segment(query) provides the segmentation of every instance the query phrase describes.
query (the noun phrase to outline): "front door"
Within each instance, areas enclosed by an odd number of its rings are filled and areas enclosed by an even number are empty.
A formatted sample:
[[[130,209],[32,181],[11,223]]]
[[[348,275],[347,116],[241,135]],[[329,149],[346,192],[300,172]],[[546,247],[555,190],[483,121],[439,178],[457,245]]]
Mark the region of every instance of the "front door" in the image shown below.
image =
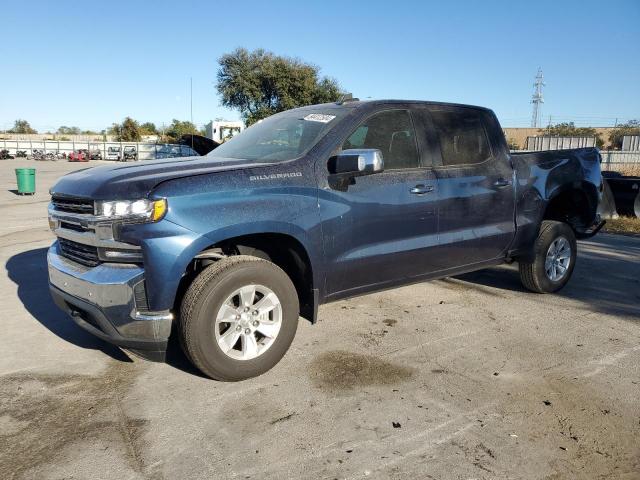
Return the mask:
[[[321,190],[320,199],[325,256],[327,260],[326,291],[329,296],[341,296],[360,292],[395,283],[402,283],[410,278],[433,270],[432,248],[437,246],[437,184],[434,170],[421,159],[422,141],[416,136],[416,126],[422,129],[422,122],[415,123],[407,109],[392,109],[375,113],[364,120],[343,143],[342,150],[353,148],[375,148],[381,150],[384,163],[384,172],[355,178],[355,182],[344,191],[333,190],[328,184]]]

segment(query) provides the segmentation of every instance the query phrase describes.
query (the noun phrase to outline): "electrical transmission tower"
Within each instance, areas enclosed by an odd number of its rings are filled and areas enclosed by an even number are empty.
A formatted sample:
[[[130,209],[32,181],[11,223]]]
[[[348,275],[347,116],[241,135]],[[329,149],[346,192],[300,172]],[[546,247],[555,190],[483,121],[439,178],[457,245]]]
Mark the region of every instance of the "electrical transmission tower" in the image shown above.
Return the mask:
[[[533,105],[533,109],[531,121],[531,127],[539,127],[542,113],[541,110],[541,105],[544,101],[542,93],[542,87],[546,85],[543,80],[543,73],[540,67],[535,78],[534,88],[535,87],[531,102]]]

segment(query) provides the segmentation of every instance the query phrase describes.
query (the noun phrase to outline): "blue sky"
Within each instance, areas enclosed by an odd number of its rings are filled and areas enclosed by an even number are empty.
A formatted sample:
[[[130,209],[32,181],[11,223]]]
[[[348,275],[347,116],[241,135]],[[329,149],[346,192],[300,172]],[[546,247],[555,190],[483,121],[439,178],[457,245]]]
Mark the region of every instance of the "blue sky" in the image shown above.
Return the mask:
[[[129,115],[140,121],[170,122],[172,118],[189,119],[189,79],[193,76],[194,120],[199,125],[217,117],[238,119],[238,113],[222,108],[214,87],[219,56],[237,47],[262,48],[317,64],[324,74],[336,78],[344,89],[361,98],[402,98],[435,100],[478,104],[493,108],[505,126],[529,126],[533,78],[539,66],[543,68],[546,82],[543,117],[597,126],[640,116],[640,0],[580,1],[352,1],[188,1],[124,2],[14,1],[0,0],[2,36],[0,47],[0,129],[10,128],[15,118],[25,118],[39,130],[55,129],[62,124],[99,130]]]

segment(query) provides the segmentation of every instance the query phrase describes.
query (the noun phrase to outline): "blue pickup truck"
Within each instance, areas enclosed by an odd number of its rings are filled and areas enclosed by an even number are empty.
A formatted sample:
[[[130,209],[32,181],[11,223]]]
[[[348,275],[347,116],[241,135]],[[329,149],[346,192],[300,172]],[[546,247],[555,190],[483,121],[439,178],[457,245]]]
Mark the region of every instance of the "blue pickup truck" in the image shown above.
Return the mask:
[[[556,292],[568,282],[576,262],[576,239],[594,235],[602,225],[596,212],[602,189],[599,151],[588,149],[511,154],[493,111],[481,107],[417,101],[347,101],[300,108],[276,114],[254,125],[205,156],[89,168],[66,175],[52,188],[48,222],[57,238],[47,254],[52,298],[82,327],[105,340],[153,360],[163,360],[170,337],[179,341],[188,359],[207,376],[224,381],[242,380],[266,372],[284,356],[294,337],[300,316],[316,323],[320,304],[383,289],[462,273],[517,260],[523,284],[536,293]]]

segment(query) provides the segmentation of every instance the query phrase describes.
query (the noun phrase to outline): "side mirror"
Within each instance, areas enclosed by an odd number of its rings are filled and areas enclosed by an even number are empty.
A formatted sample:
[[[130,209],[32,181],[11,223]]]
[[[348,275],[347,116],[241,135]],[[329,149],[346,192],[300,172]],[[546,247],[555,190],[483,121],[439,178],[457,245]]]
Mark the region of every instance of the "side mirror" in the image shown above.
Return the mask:
[[[346,149],[339,154],[329,159],[328,165],[328,169],[331,174],[343,176],[351,176],[351,177],[375,174],[384,171],[384,165],[382,153],[379,149]]]

